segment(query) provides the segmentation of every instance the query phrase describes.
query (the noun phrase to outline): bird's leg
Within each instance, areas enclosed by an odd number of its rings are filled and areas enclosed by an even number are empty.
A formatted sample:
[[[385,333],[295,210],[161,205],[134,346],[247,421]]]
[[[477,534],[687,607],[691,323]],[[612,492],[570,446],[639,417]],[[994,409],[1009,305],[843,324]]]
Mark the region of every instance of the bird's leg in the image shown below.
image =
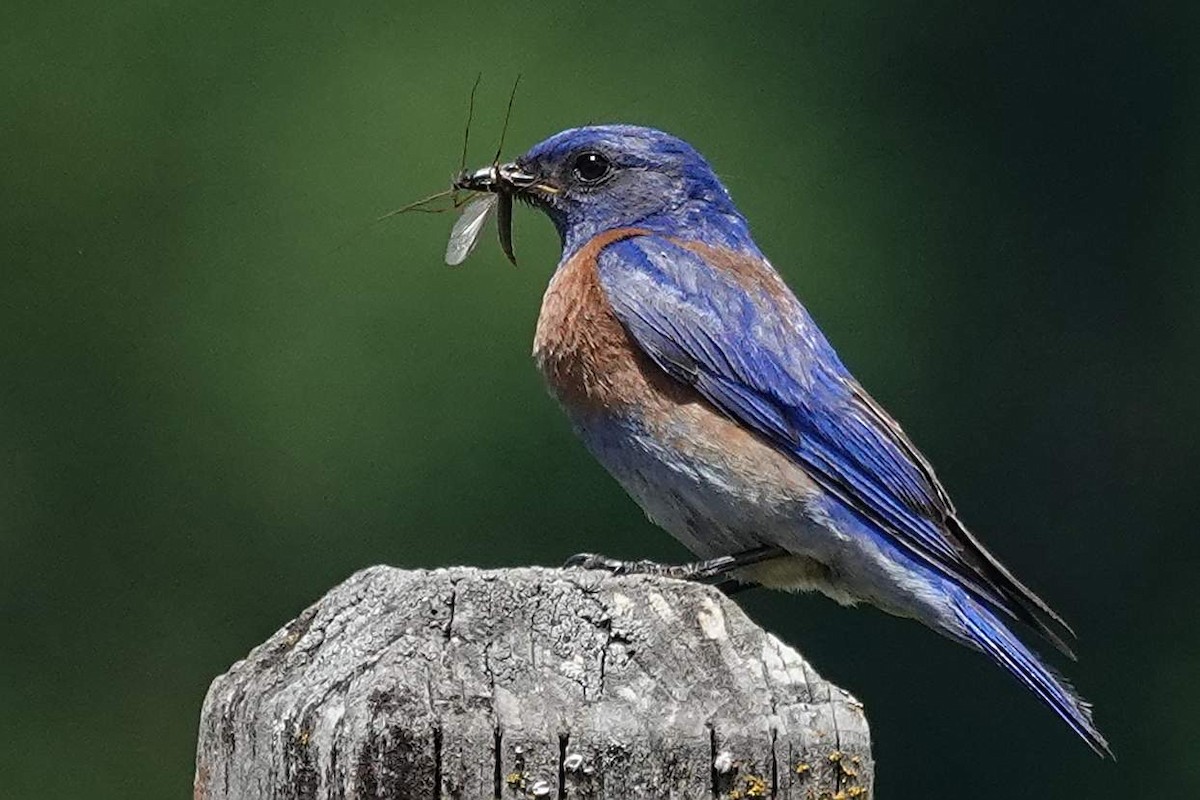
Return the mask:
[[[784,551],[774,546],[765,546],[735,554],[682,564],[672,565],[645,560],[635,561],[622,561],[598,554],[588,553],[576,554],[566,561],[563,568],[601,569],[619,575],[648,574],[687,580],[725,584],[729,578],[732,571],[784,555]]]

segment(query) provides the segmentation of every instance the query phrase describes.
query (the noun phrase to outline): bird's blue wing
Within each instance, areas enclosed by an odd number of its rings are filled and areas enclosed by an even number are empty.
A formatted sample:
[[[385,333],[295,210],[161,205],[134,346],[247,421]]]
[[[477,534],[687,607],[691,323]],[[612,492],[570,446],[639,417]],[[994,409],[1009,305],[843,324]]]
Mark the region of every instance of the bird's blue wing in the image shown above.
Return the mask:
[[[597,266],[599,281],[618,318],[636,342],[663,371],[694,387],[719,410],[752,429],[799,462],[816,481],[895,544],[996,607],[1031,623],[1063,649],[1062,641],[1028,610],[1031,606],[1062,622],[1038,597],[1018,582],[958,521],[951,503],[929,466],[899,427],[848,373],[816,325],[772,268],[758,254],[683,246],[660,236],[642,235],[615,242],[602,250]]]

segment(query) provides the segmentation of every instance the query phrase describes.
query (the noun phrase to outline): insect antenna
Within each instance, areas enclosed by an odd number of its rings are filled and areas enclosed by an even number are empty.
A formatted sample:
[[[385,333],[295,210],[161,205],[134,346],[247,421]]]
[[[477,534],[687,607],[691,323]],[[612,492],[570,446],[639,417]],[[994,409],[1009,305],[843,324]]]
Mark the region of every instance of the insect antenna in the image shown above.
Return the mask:
[[[518,73],[513,85],[508,102],[498,146],[493,159],[493,165],[497,165],[503,148],[506,134],[516,93],[522,76]]]
[[[460,196],[460,189],[450,188],[433,194],[378,216],[361,228],[357,233],[349,235],[343,242],[330,251],[330,255],[339,251],[370,226],[397,215],[411,212],[428,213],[441,213],[464,206],[475,193],[469,193],[464,197]],[[481,81],[482,73],[478,72],[474,81],[469,96],[467,121],[464,132],[460,166],[460,171],[465,171],[469,140],[473,117],[474,105],[478,87]],[[449,207],[436,202],[449,199]]]
[[[467,120],[464,132],[462,152],[460,162],[460,171],[465,171],[468,152],[469,137],[473,118],[473,111],[476,94],[483,73],[478,72],[469,95],[468,112]]]

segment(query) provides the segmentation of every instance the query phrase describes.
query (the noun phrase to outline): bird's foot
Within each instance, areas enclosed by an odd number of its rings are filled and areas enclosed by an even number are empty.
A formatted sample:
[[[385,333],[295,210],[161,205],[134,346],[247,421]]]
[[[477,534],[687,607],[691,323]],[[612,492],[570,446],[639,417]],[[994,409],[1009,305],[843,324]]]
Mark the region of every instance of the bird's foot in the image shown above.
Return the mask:
[[[601,554],[591,553],[579,553],[572,556],[563,564],[563,569],[575,568],[587,570],[601,570],[609,572],[615,575],[669,575],[678,566],[659,563],[648,560],[629,561],[612,558]]]
[[[664,564],[648,560],[624,561],[593,553],[580,553],[573,556],[564,563],[564,568],[596,569],[607,571],[615,575],[652,575],[724,585],[730,582],[741,583],[730,577],[732,571],[783,555],[783,551],[774,547],[762,547],[736,554],[682,564]]]

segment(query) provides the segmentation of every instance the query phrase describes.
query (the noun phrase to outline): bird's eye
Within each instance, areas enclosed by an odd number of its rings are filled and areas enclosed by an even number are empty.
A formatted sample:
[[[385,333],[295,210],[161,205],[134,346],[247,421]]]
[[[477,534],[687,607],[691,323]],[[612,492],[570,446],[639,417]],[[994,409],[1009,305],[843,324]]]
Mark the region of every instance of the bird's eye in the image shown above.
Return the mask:
[[[611,170],[611,162],[604,156],[595,152],[587,152],[576,156],[572,168],[575,176],[584,183],[595,184],[607,177]]]

